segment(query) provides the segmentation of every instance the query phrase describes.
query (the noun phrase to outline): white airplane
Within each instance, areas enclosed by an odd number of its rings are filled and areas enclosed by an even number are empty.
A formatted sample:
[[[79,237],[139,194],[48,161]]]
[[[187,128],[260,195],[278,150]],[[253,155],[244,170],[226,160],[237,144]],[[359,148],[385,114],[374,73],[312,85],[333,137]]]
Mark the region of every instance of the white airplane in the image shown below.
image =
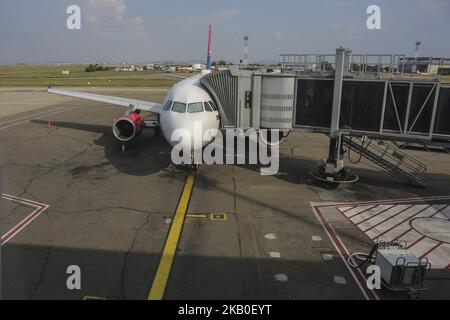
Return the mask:
[[[216,105],[208,93],[204,90],[200,84],[200,79],[205,75],[211,72],[211,25],[209,29],[208,50],[207,69],[198,74],[183,80],[174,85],[167,94],[162,104],[151,102],[125,98],[56,89],[51,87],[47,88],[49,93],[79,98],[127,107],[128,109],[123,116],[114,120],[113,127],[113,134],[120,142],[125,143],[135,140],[140,134],[144,128],[155,127],[157,133],[161,130],[166,140],[173,146],[188,143],[187,138],[181,141],[172,141],[171,137],[173,132],[178,129],[185,129],[193,139],[195,137],[194,130],[194,123],[201,123],[202,130],[202,134],[208,130],[215,130],[219,129],[220,123],[220,116]],[[144,119],[141,115],[141,111],[147,111],[158,115],[157,119]],[[194,147],[199,146],[191,140],[187,146],[182,146],[183,150],[187,150],[191,149],[191,156],[195,151]],[[201,146],[203,147],[212,141],[202,140]]]

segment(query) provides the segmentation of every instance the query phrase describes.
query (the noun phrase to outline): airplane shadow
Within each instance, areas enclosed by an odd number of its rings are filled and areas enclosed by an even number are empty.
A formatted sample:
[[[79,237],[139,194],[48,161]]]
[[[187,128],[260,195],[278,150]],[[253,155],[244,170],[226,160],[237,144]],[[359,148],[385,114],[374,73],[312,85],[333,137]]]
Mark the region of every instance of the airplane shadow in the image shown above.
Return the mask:
[[[163,137],[155,137],[152,129],[144,130],[141,136],[134,142],[127,145],[126,152],[122,151],[122,146],[114,137],[109,126],[84,124],[71,122],[53,121],[53,126],[85,131],[102,134],[94,143],[104,148],[106,159],[116,168],[127,175],[140,176],[151,175],[159,172],[172,177],[176,176],[183,179],[188,171],[186,168],[174,167],[171,163],[171,147]],[[360,178],[358,182],[347,187],[351,189],[356,188],[361,195],[373,196],[374,190],[371,188],[396,190],[400,192],[405,192],[419,196],[427,196],[439,194],[448,194],[450,175],[443,173],[439,174],[429,173],[425,174],[426,189],[414,187],[385,173],[378,170],[354,167],[347,162],[351,169],[358,174]],[[311,178],[310,172],[317,166],[318,161],[280,154],[280,174],[276,177],[289,183],[310,185],[317,187],[323,187],[320,183]],[[235,165],[253,171],[260,171],[261,165]],[[41,120],[31,120],[32,123],[47,125],[47,121]],[[250,157],[247,152],[246,158]]]
[[[153,129],[144,130],[139,138],[135,141],[126,145],[125,151],[122,150],[122,144],[118,142],[112,134],[110,126],[85,124],[70,122],[56,121],[52,121],[52,126],[78,130],[101,134],[99,138],[94,141],[95,144],[104,148],[105,156],[108,161],[112,165],[118,170],[128,175],[137,176],[142,176],[151,175],[162,171],[170,173],[171,161],[170,153],[172,149],[163,137],[155,137]],[[47,125],[49,122],[42,120],[31,120],[32,123]],[[85,170],[89,170],[89,167],[83,168]]]

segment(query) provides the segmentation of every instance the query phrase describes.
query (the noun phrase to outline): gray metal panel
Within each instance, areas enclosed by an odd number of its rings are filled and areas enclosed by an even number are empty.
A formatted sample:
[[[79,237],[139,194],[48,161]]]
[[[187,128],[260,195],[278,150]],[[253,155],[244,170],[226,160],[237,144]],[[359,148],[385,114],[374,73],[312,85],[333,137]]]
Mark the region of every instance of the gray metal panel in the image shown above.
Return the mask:
[[[261,102],[261,122],[260,124],[262,128],[279,129],[292,129],[294,101],[295,77],[279,77],[266,75],[262,77]]]
[[[260,76],[254,76],[253,81],[253,88],[252,93],[253,91],[252,110],[252,120],[251,127],[255,129],[259,129],[260,127],[260,123],[261,93],[262,77]]]
[[[344,58],[345,50],[341,48],[336,50],[335,73],[335,78],[333,96],[332,117],[330,127],[330,134],[331,138],[335,138],[338,134],[340,118],[341,103],[342,93],[342,89],[344,69]]]
[[[225,127],[236,127],[237,123],[237,113],[238,91],[238,77],[232,75],[230,71],[221,71],[209,74],[202,77],[201,82],[213,97],[218,106],[222,120],[222,125]]]
[[[246,108],[245,103],[245,95],[247,91],[251,91],[252,87],[252,78],[248,76],[242,75],[238,79],[238,103],[237,116],[238,114],[237,123],[237,127],[242,128],[248,128],[251,126],[252,108]]]

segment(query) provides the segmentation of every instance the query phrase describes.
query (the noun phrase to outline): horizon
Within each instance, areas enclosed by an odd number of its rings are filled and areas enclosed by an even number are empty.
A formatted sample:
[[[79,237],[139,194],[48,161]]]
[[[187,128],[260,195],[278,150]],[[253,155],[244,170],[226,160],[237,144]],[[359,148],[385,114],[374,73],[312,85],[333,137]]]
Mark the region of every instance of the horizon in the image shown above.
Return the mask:
[[[169,2],[137,0],[43,0],[38,3],[21,0],[5,0],[0,3],[0,41],[4,44],[0,50],[0,64],[26,64],[130,62],[206,61],[208,25],[213,24],[213,61],[223,60],[236,63],[242,58],[245,34],[249,36],[249,62],[277,61],[280,53],[333,53],[335,48],[342,46],[350,48],[356,53],[413,55],[415,41],[422,40],[419,56],[450,57],[450,45],[444,40],[450,28],[450,1],[434,0],[426,2],[415,0],[399,0],[394,3],[387,0],[370,1],[344,0],[303,1],[281,0],[276,3],[264,1],[241,3],[235,0],[225,2],[204,0],[186,3],[180,0],[173,0]],[[68,30],[66,26],[66,8],[74,4],[81,8],[81,30]],[[381,30],[368,30],[366,26],[367,15],[366,10],[372,3],[381,7]]]

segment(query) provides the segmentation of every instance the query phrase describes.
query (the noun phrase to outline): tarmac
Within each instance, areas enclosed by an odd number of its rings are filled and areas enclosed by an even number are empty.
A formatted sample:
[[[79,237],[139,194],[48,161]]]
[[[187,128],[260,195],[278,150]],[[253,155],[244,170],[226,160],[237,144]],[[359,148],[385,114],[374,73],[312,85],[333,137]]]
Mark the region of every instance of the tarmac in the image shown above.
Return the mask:
[[[435,258],[426,252],[440,267],[429,271],[425,282],[428,289],[419,296],[424,299],[450,299],[450,264],[450,255],[447,249],[449,232],[447,209],[450,202],[450,155],[444,152],[406,151],[426,162],[428,169],[425,178],[428,187],[424,189],[408,186],[364,160],[357,164],[346,163],[360,177],[359,182],[332,190],[326,189],[312,179],[310,172],[328,153],[328,139],[325,135],[294,132],[280,147],[280,173],[274,176],[260,176],[259,166],[223,165],[202,165],[196,173],[174,167],[170,161],[170,146],[162,137],[156,138],[152,130],[145,131],[135,143],[123,151],[111,132],[112,120],[124,112],[123,108],[99,103],[47,94],[45,88],[0,88],[0,161],[4,164],[2,233],[2,299],[146,299],[154,297],[165,299],[254,299],[408,299],[408,292],[394,292],[384,289],[371,294],[361,287],[360,276],[345,263],[343,245],[349,252],[370,250],[374,242],[367,237],[367,230],[379,224],[360,227],[358,223],[378,214],[386,215],[380,222],[397,227],[399,210],[391,214],[381,211],[380,206],[387,203],[392,208],[405,204],[410,208],[424,204],[429,207],[442,206],[439,245],[431,243],[439,251]],[[159,102],[163,100],[167,89],[120,88],[108,89],[76,88],[81,90]],[[69,290],[67,268],[74,265],[81,269],[81,289]],[[345,210],[362,211],[368,206],[365,218],[358,221]],[[425,239],[435,239],[422,225],[413,230],[420,229]],[[411,222],[416,216],[412,212],[401,223]],[[191,178],[192,188],[186,187]]]

